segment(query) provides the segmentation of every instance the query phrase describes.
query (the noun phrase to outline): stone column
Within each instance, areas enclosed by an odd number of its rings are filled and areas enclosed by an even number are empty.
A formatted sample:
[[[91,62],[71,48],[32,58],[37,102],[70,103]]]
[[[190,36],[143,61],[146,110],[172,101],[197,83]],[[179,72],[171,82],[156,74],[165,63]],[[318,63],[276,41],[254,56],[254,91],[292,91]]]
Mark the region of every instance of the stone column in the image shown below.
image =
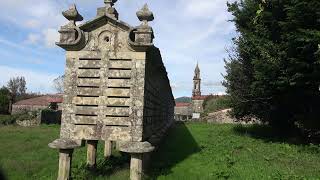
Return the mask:
[[[131,154],[130,169],[130,180],[140,180],[142,179],[143,171],[143,163],[142,165],[143,161],[142,160],[143,154],[133,154],[135,153]]]
[[[130,153],[131,157],[130,168],[130,180],[141,180],[143,175],[143,156],[144,154],[152,152],[154,149],[154,147],[148,142],[122,142],[119,146],[119,150],[123,152]]]
[[[77,148],[81,147],[81,143],[77,142],[76,140],[68,139],[56,139],[56,140],[49,144],[47,145],[51,148],[60,150],[59,151],[59,163],[58,180],[67,180],[71,179],[71,169],[72,155],[75,148]]]
[[[69,180],[71,177],[71,169],[72,155],[74,150],[72,149],[60,149],[59,152],[59,167],[58,176],[57,180]]]
[[[105,141],[104,153],[104,157],[107,158],[108,158],[112,155],[112,151],[113,145],[112,141]]]
[[[97,167],[96,166],[96,161],[97,151],[97,147],[98,141],[96,140],[88,140],[87,143],[87,165],[91,168]]]

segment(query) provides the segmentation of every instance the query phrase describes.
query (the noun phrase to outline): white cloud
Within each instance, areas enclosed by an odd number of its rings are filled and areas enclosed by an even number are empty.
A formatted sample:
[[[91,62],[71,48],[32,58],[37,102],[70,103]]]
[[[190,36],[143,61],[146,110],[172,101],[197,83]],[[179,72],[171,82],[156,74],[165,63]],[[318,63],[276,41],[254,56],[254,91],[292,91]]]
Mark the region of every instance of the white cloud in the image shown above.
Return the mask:
[[[47,29],[43,31],[44,39],[44,44],[47,45],[45,46],[50,48],[55,47],[55,42],[58,42],[59,40],[59,36],[60,38],[58,31],[58,30],[50,28],[48,29]]]
[[[1,10],[0,13],[0,19],[13,23],[20,26],[24,26],[28,28],[49,28],[56,27],[60,25],[66,20],[61,16],[61,12],[62,4],[60,4],[56,1],[42,0],[12,0],[8,1],[2,0],[0,3]]]
[[[57,29],[66,22],[66,19],[61,15],[61,11],[65,8],[65,3],[61,3],[57,1],[49,0],[27,0],[29,1],[21,0],[12,0],[8,1],[0,1],[0,20],[15,24],[16,25],[23,28],[27,31],[32,31],[26,37],[25,41],[30,44],[34,44],[40,42],[39,47],[44,45],[49,48],[54,47],[54,43],[57,39],[58,34]],[[41,39],[43,41],[38,41]]]
[[[52,93],[54,92],[52,83],[55,78],[59,76],[55,74],[50,74],[42,72],[36,72],[32,70],[25,69],[19,68],[14,68],[6,66],[1,66],[0,64],[0,85],[6,85],[10,78],[20,76],[24,76],[26,79],[28,91],[37,92],[48,93]]]
[[[41,37],[39,34],[32,33],[28,35],[26,42],[28,44],[34,44],[38,43]]]
[[[29,19],[31,20],[26,20],[25,25],[26,27],[31,28],[38,28],[39,27],[41,23],[37,20],[33,19]]]

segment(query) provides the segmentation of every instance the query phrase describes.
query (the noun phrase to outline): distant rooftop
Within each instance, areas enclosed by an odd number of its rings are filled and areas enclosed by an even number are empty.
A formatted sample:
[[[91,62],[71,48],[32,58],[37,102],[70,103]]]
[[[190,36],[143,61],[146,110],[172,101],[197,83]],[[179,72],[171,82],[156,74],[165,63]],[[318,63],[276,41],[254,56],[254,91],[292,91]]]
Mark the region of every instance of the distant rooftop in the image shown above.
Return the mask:
[[[14,105],[21,105],[38,106],[46,106],[50,104],[51,103],[62,103],[63,99],[63,96],[61,95],[47,95],[39,97],[24,100],[16,102]]]
[[[194,96],[193,95],[192,100],[204,100],[209,96],[205,95],[202,95],[204,96]]]
[[[191,103],[185,103],[177,102],[176,105],[176,107],[186,107],[191,105]]]

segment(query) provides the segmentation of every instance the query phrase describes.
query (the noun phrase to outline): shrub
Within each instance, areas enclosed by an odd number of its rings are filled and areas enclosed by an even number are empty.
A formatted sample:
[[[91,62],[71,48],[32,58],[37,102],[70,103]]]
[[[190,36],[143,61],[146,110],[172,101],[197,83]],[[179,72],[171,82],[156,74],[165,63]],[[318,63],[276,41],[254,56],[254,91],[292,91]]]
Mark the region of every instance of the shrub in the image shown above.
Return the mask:
[[[217,111],[230,108],[230,97],[228,96],[209,96],[204,102],[204,111],[203,116],[206,116],[208,113]]]
[[[0,115],[0,125],[8,125],[15,124],[15,123],[17,119],[20,115]]]
[[[39,111],[31,111],[29,112],[17,115],[18,116],[16,120],[18,121],[31,120],[37,118]]]
[[[0,90],[0,113],[3,114],[8,114],[9,107],[10,101],[9,97],[10,93],[8,89],[4,87],[3,86]]]

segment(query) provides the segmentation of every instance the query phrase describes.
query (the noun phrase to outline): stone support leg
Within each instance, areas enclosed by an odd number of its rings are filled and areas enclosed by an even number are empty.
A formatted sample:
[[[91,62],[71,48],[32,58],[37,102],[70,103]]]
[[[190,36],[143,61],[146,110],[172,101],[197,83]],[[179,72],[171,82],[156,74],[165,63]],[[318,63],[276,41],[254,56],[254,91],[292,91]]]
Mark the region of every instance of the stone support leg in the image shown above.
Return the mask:
[[[65,150],[61,149],[59,151],[59,167],[58,176],[57,180],[67,180],[71,179],[71,165],[73,149],[69,149]]]
[[[143,160],[143,154],[131,154],[130,171],[130,180],[140,180],[142,179],[143,171],[143,163],[142,158]]]
[[[112,143],[113,145],[112,141],[105,141],[104,153],[104,157],[107,158],[109,158],[112,154],[112,147],[113,147]]]
[[[96,140],[88,140],[87,143],[87,164],[90,168],[94,168],[96,165],[97,148],[98,141]]]

